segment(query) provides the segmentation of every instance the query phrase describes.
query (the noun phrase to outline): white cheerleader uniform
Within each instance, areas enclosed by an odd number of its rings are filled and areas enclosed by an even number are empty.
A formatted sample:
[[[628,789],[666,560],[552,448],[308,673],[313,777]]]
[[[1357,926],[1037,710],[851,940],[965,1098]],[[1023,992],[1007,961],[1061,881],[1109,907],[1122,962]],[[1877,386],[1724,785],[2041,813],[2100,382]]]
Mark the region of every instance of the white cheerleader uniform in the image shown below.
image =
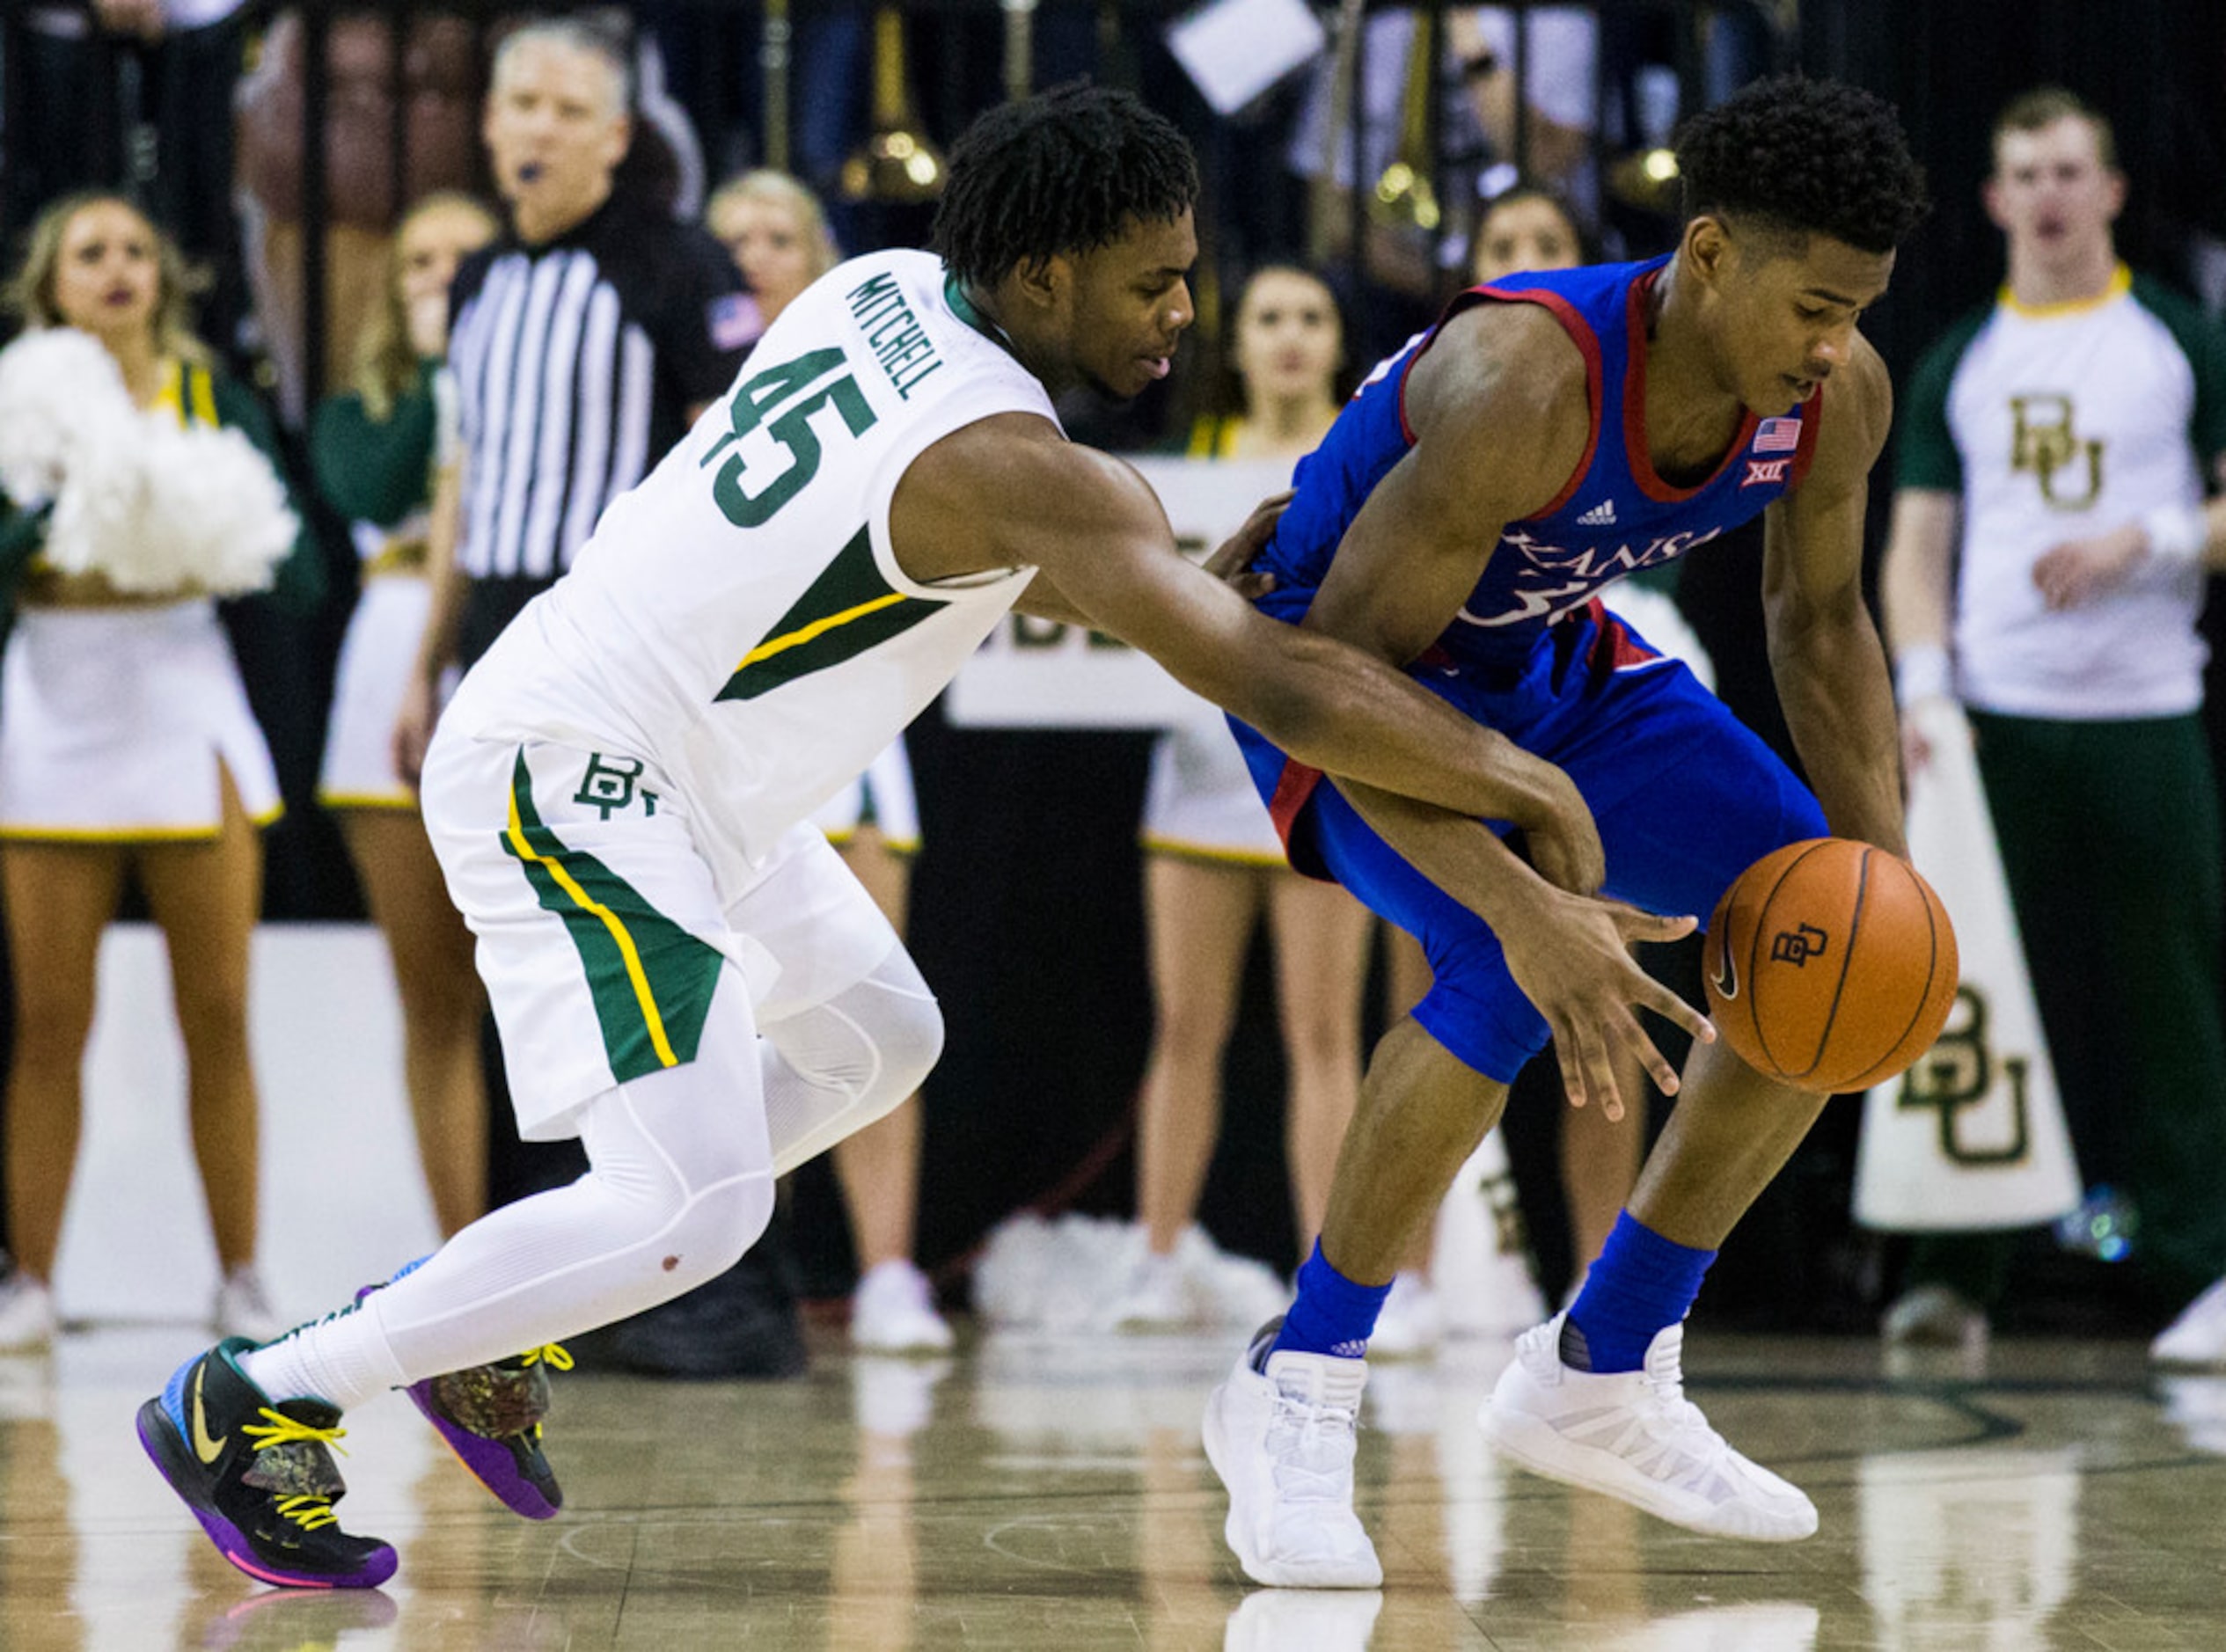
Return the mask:
[[[168,603],[123,602],[101,606],[22,605],[0,666],[0,840],[102,843],[186,841],[215,838],[222,823],[221,774],[228,771],[245,814],[263,826],[283,812],[273,763],[212,599],[195,597]],[[185,376],[173,366],[160,401],[184,421]],[[194,373],[196,422],[217,423],[205,375]]]
[[[318,789],[319,801],[327,808],[415,808],[418,800],[393,766],[392,737],[430,610],[431,587],[426,563],[427,516],[420,512],[390,532],[360,522],[352,529],[362,561],[361,593],[347,627],[338,660],[333,698]]]

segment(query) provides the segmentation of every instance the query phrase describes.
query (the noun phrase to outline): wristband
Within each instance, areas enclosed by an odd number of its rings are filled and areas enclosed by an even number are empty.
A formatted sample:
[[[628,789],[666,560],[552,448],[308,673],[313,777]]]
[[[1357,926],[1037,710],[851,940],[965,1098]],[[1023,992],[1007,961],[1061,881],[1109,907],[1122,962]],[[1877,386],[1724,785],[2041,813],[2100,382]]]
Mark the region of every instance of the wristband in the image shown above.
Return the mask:
[[[1922,644],[1905,650],[1895,660],[1893,670],[1897,703],[1905,708],[1923,698],[1950,697],[1952,693],[1952,675],[1950,657],[1944,647],[1936,644]]]
[[[2191,566],[2201,561],[2208,537],[2208,515],[2200,505],[2162,505],[2145,512],[2140,521],[2146,536],[2149,559],[2174,567]]]

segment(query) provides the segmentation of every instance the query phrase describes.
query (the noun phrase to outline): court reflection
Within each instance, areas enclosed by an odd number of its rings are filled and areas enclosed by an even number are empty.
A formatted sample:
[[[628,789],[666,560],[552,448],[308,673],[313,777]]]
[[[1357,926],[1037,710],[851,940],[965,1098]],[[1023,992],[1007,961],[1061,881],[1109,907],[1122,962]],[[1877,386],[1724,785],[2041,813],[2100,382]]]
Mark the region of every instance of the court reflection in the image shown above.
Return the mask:
[[[1863,1596],[1871,1607],[1879,1646],[1892,1652],[1956,1645],[2005,1649],[2045,1644],[2043,1631],[2071,1590],[2078,1550],[2079,1451],[2068,1446],[2052,1451],[1974,1448],[1867,1458],[1858,1468]]]
[[[862,1355],[853,1359],[851,1370],[854,1458],[836,1494],[843,1516],[831,1539],[827,1646],[831,1652],[870,1647],[879,1652],[905,1652],[914,1645],[919,1614],[919,1533],[915,1517],[915,1437],[933,1421],[935,1388],[954,1367],[948,1357],[928,1360]]]

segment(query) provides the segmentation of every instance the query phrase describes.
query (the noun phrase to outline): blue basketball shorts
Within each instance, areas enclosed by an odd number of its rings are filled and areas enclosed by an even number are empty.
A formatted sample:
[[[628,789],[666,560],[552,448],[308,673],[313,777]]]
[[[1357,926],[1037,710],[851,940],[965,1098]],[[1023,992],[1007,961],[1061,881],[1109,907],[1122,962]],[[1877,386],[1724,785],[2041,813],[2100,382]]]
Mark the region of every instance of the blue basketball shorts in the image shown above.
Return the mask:
[[[1803,782],[1680,662],[1658,654],[1626,625],[1597,606],[1556,625],[1520,665],[1483,668],[1453,662],[1436,651],[1411,670],[1417,682],[1472,718],[1566,771],[1594,815],[1606,857],[1604,894],[1657,914],[1696,917],[1704,927],[1724,890],[1753,862],[1782,845],[1827,833],[1822,810]],[[1287,823],[1292,864],[1334,878],[1372,910],[1421,939],[1436,981],[1414,1014],[1422,1026],[1468,1066],[1505,1083],[1549,1041],[1549,1027],[1511,976],[1500,941],[1484,920],[1424,876],[1368,827],[1330,781],[1322,779]],[[1274,808],[1286,758],[1252,728],[1231,720],[1261,794]]]

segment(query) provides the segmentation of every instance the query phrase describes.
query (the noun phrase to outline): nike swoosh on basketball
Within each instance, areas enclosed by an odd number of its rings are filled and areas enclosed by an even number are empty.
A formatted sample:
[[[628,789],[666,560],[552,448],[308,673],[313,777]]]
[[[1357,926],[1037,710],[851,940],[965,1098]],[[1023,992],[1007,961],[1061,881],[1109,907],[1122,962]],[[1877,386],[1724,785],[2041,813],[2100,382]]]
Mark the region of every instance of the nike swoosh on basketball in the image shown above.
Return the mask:
[[[211,1438],[207,1429],[202,1396],[202,1385],[205,1375],[205,1368],[195,1371],[191,1420],[194,1449],[203,1465],[213,1464],[224,1449],[228,1436]]]
[[[1721,960],[1714,983],[1719,997],[1726,1002],[1736,998],[1739,985],[1736,964],[1732,947],[1726,943],[1721,949]]]

